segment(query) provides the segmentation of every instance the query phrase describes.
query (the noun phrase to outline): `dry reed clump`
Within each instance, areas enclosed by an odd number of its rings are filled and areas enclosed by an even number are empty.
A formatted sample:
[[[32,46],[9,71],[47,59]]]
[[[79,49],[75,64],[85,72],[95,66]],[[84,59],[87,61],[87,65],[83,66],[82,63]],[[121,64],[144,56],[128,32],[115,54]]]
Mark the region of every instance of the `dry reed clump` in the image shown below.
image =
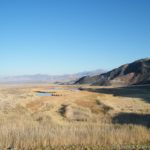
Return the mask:
[[[150,130],[142,126],[125,125],[119,126],[121,125],[116,125],[106,124],[102,125],[89,123],[79,122],[69,123],[65,125],[59,125],[49,121],[42,123],[38,121],[34,121],[27,118],[19,117],[15,119],[13,118],[1,120],[0,125],[0,147],[6,148],[9,147],[13,147],[19,150],[26,150],[45,149],[48,147],[76,145],[88,145],[92,146],[97,145],[100,147],[106,147],[110,148],[111,146],[127,144],[140,144],[144,142],[149,142],[150,136]]]
[[[109,106],[106,105],[99,100],[97,98],[96,103],[100,108],[103,112],[105,114],[106,114],[111,110],[113,110],[113,108]]]
[[[62,115],[66,118],[71,121],[86,121],[90,119],[92,115],[91,112],[92,111],[88,108],[86,108],[79,106],[81,107],[74,105],[62,105],[59,111],[61,114]]]
[[[34,113],[31,115],[34,121],[41,122],[39,123],[51,122],[52,119],[51,116],[46,114],[47,113],[41,112],[36,112],[38,113]]]

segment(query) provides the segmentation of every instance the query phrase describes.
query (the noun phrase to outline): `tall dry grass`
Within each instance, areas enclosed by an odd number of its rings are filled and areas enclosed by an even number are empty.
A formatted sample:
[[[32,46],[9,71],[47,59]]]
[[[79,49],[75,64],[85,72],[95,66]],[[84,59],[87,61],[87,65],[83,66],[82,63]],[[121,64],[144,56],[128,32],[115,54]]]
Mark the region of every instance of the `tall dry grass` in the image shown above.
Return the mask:
[[[29,150],[42,149],[46,149],[46,147],[54,146],[77,145],[91,145],[89,146],[100,145],[98,146],[109,148],[113,146],[117,146],[127,144],[137,144],[146,143],[150,141],[150,130],[142,126],[129,125],[125,125],[119,126],[121,125],[104,124],[98,125],[100,124],[80,123],[76,122],[63,125],[59,125],[49,121],[45,120],[41,122],[33,121],[27,118],[20,117],[16,118],[12,118],[8,120],[6,119],[1,120],[0,125],[0,147],[5,148],[10,147],[15,148],[18,150]]]
[[[144,102],[139,101],[135,101],[131,99],[123,99],[119,97],[115,97],[111,95],[96,94],[84,92],[79,92],[63,91],[63,97],[40,98],[36,97],[31,89],[27,88],[20,91],[20,89],[7,89],[4,91],[0,90],[0,150],[5,149],[9,147],[16,150],[49,150],[53,149],[60,150],[66,149],[71,150],[95,150],[106,149],[106,148],[110,149],[117,146],[118,147],[124,145],[131,145],[150,144],[150,129],[145,126],[137,125],[133,125],[133,121],[132,117],[130,124],[124,124],[128,121],[123,120],[122,124],[114,124],[118,121],[112,123],[113,115],[118,113],[123,107],[128,113],[130,106],[134,106],[136,103],[136,107],[130,113],[136,112],[137,108],[144,111],[150,107],[150,106],[146,107],[148,104]],[[116,109],[114,108],[118,108],[117,105],[122,108]],[[129,105],[132,100],[133,103]],[[36,92],[38,90],[35,88]],[[126,116],[127,120],[129,120]],[[146,122],[148,121],[144,120]]]

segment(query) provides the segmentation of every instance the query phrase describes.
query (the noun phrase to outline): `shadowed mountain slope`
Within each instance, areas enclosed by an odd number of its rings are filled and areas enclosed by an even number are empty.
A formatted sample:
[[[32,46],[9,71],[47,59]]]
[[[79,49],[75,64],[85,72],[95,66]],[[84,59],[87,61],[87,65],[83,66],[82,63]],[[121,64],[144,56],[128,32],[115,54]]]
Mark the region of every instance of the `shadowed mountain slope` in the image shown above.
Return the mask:
[[[112,85],[125,85],[142,84],[149,84],[150,82],[150,60],[149,58],[145,58],[145,59],[138,60],[132,63],[123,65],[118,68],[115,69],[106,73],[101,74],[99,75],[93,76],[91,77],[87,76],[80,78],[77,82],[76,80],[75,84],[84,84],[99,85],[103,86]]]

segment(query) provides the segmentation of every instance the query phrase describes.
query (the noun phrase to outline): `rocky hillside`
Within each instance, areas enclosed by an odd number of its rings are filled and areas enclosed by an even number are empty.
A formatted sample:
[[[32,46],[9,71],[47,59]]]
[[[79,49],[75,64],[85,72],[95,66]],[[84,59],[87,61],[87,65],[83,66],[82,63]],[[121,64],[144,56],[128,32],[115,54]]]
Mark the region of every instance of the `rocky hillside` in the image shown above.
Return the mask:
[[[84,84],[99,85],[103,86],[110,85],[125,85],[142,84],[150,84],[150,58],[146,58],[144,59],[138,60],[132,63],[123,65],[118,68],[115,69],[110,71],[109,72],[94,76],[91,77],[87,76],[80,78],[77,82],[76,80],[75,84]]]

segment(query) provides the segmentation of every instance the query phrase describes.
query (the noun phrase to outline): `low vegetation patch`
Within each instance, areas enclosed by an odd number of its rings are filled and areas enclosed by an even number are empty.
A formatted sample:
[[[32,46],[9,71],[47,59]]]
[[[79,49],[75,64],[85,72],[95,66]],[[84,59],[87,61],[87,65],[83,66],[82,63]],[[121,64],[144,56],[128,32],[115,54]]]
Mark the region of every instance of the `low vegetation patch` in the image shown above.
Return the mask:
[[[13,150],[108,150],[117,150],[139,149],[143,146],[149,146],[150,140],[150,130],[149,113],[143,110],[150,108],[150,104],[137,98],[124,98],[108,94],[98,94],[93,92],[79,91],[78,92],[69,90],[59,91],[62,96],[54,96],[38,97],[35,95],[35,91],[45,91],[41,87],[35,88],[16,89],[0,91],[0,150],[8,149]],[[129,113],[131,107],[135,108]],[[142,113],[137,110],[142,109]],[[16,90],[17,94],[13,94]],[[124,108],[124,112],[120,111]]]
[[[73,105],[62,105],[62,106],[59,111],[62,115],[70,121],[86,121],[91,118],[91,113],[90,109],[86,108]]]

